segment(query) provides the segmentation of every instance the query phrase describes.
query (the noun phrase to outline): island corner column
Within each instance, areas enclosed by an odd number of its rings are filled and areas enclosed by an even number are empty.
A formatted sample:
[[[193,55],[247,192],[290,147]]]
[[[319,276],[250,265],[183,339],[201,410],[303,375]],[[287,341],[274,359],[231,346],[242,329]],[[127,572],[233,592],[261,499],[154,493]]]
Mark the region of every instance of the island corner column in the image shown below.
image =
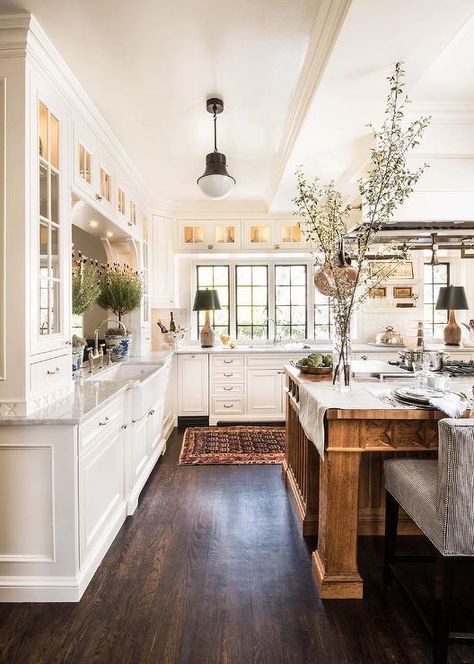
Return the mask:
[[[341,420],[331,419],[332,412],[327,411],[327,434],[328,446],[324,458],[320,460],[319,519],[318,530],[318,545],[312,556],[312,570],[322,599],[359,599],[363,597],[363,581],[358,572],[357,557],[359,478],[361,455],[355,444],[359,439],[359,422],[355,420]]]

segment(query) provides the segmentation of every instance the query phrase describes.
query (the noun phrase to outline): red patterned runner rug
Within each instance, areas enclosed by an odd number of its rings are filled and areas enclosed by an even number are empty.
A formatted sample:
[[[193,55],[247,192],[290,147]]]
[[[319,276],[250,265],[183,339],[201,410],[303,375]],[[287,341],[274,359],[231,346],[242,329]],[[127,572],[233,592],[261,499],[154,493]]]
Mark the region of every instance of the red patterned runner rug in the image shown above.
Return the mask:
[[[285,445],[285,429],[281,427],[257,426],[228,426],[224,427],[190,427],[185,430],[179,463],[181,465],[224,464],[235,465],[258,464],[278,464],[283,462]]]

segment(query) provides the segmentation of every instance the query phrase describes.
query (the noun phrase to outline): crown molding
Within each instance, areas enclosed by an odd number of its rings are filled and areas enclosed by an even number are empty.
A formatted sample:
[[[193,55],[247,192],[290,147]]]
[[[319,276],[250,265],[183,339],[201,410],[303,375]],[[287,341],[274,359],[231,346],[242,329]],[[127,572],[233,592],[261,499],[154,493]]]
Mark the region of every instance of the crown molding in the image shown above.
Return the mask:
[[[205,200],[190,200],[176,201],[169,206],[175,217],[186,218],[206,217],[233,216],[240,217],[243,215],[268,215],[268,209],[266,203],[262,200],[248,200],[242,201],[229,199],[218,201],[212,201],[210,198]]]
[[[290,106],[281,141],[278,150],[267,199],[269,208],[275,195],[295,143],[312,102],[350,5],[352,0],[322,0],[316,16],[305,58],[293,100]]]
[[[124,148],[58,51],[33,15],[26,13],[0,15],[0,58],[13,57],[25,57],[27,63],[37,70],[56,87],[87,128],[100,142],[105,144],[112,157],[126,174],[132,185],[141,191],[145,206],[151,207],[154,200],[153,189],[143,177]]]
[[[27,43],[28,31],[31,19],[31,15],[23,13],[16,13],[14,14],[6,14],[0,16],[0,58],[25,57],[27,49]]]

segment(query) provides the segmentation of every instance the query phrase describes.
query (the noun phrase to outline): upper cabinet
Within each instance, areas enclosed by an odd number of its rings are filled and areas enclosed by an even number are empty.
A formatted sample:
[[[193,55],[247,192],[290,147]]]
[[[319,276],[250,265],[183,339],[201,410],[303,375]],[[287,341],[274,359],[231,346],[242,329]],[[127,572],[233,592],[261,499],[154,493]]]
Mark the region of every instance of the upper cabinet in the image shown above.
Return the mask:
[[[33,354],[64,348],[69,339],[70,301],[69,294],[70,272],[70,218],[69,179],[67,154],[69,135],[69,123],[67,114],[60,103],[49,91],[38,86],[32,89],[31,116],[32,154],[31,201],[32,210],[31,221],[31,322],[31,350]]]
[[[280,251],[303,250],[307,248],[300,229],[293,218],[283,220],[266,219],[260,220],[179,220],[177,226],[177,245],[178,251],[186,252],[231,251],[245,250],[264,251]]]
[[[152,241],[152,259],[150,263],[150,284],[151,306],[157,308],[162,308],[177,307],[175,269],[174,239],[175,227],[174,222],[170,219],[154,215],[152,219],[151,237]]]

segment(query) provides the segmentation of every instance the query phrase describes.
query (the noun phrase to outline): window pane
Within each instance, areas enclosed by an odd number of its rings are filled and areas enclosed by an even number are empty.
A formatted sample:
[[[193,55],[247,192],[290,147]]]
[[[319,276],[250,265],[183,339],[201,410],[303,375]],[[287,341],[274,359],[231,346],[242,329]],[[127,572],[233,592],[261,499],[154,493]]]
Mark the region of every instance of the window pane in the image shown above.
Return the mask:
[[[307,321],[306,308],[306,265],[277,265],[275,268],[275,276],[276,284],[275,295],[276,327],[277,335],[287,339],[300,339],[306,337],[306,325]]]
[[[430,335],[436,337],[443,337],[443,329],[447,322],[449,312],[435,309],[437,299],[440,287],[449,285],[449,263],[441,263],[435,267],[429,264],[424,264],[424,318],[425,332]]]
[[[268,338],[268,266],[255,266],[236,266],[236,302],[237,338],[252,338],[260,339]]]
[[[222,266],[202,265],[196,267],[197,275],[197,289],[216,289],[221,307],[221,310],[211,311],[211,323],[217,335],[230,333],[229,304],[229,266]],[[198,330],[198,337],[205,321],[205,312],[199,312],[197,318]]]

